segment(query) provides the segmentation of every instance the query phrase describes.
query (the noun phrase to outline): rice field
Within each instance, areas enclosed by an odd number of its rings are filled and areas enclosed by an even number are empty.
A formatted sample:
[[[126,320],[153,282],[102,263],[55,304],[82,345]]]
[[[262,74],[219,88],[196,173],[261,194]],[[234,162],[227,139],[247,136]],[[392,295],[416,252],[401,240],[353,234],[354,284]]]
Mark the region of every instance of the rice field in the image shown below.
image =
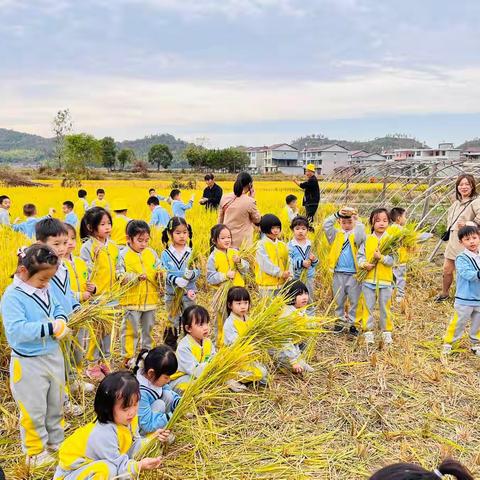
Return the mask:
[[[335,335],[330,331],[332,298],[329,275],[325,260],[329,249],[322,234],[317,240],[320,263],[317,274],[318,312],[325,327],[315,335],[311,363],[316,372],[303,378],[281,371],[274,371],[268,387],[239,394],[221,392],[210,397],[204,392],[197,393],[203,400],[193,407],[196,414],[178,419],[174,425],[175,443],[163,450],[164,464],[157,472],[141,474],[141,478],[189,479],[367,479],[376,468],[397,461],[410,461],[432,469],[446,456],[453,456],[466,464],[476,476],[480,474],[480,395],[479,360],[470,353],[466,342],[460,346],[458,353],[447,360],[440,359],[441,336],[453,311],[452,305],[432,303],[441,279],[440,267],[423,261],[432,245],[425,245],[409,267],[406,314],[402,314],[395,308],[394,344],[389,350],[380,349],[369,357],[361,340],[345,335]],[[8,479],[52,478],[52,470],[33,474],[26,469],[20,449],[16,410],[8,389],[8,351],[2,339],[0,358],[0,463],[6,470]],[[170,190],[170,181],[83,181],[90,202],[97,187],[105,188],[107,200],[126,199],[130,217],[148,219],[150,215],[146,202],[149,188],[156,188],[158,194],[167,195]],[[0,192],[12,198],[11,218],[20,217],[23,203],[36,203],[39,215],[45,215],[52,206],[60,213],[63,200],[76,200],[77,188],[63,188],[54,180],[48,188],[1,188]],[[198,182],[197,189],[181,191],[184,202],[196,194],[195,207],[186,213],[194,232],[193,241],[205,268],[210,227],[216,223],[216,215],[205,211],[197,202],[203,190],[203,182]],[[262,213],[280,214],[286,194],[295,193],[301,200],[302,192],[292,182],[255,182],[257,205]],[[0,229],[0,291],[4,290],[15,267],[16,260],[13,254],[27,239],[4,229]],[[67,434],[92,418],[92,396],[76,399],[86,405],[85,416],[67,418]],[[380,193],[384,187],[382,182],[349,185],[350,191]],[[213,301],[203,276],[197,302],[208,307]],[[339,204],[322,203],[318,221],[338,209]],[[324,192],[340,193],[346,184],[330,182],[321,185]],[[161,310],[155,336],[159,342],[165,313]],[[152,234],[152,246],[161,249],[158,231]],[[225,192],[231,191],[232,182],[219,182]],[[391,184],[387,188],[401,193],[403,186]]]

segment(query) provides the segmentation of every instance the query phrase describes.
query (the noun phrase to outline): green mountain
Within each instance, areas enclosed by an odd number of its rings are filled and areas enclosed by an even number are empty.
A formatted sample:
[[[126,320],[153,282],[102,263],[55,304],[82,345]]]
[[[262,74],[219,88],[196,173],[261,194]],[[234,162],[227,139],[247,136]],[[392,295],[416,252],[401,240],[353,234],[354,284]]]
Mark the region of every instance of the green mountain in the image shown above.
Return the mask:
[[[471,139],[473,140],[466,141],[457,147],[463,150],[467,150],[470,148],[480,148],[480,138],[476,137],[478,138]]]
[[[117,142],[118,149],[129,148],[135,152],[137,158],[147,159],[148,152],[153,145],[158,144],[163,144],[167,145],[173,154],[174,160],[179,160],[181,152],[188,146],[188,142],[176,138],[172,135],[168,134],[158,134],[146,136],[142,139],[132,140],[126,140],[121,142]]]
[[[0,128],[0,162],[7,163],[37,163],[49,158],[53,149],[53,140],[39,136],[7,129]]]

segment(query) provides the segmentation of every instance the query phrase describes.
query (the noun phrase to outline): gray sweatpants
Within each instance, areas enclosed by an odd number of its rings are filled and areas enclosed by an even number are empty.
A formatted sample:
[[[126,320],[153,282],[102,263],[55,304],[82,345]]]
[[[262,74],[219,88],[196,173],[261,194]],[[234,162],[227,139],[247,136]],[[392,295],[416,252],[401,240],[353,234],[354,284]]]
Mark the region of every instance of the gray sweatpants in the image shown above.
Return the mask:
[[[390,304],[392,293],[392,287],[390,286],[379,288],[370,288],[364,285],[362,287],[362,292],[364,296],[366,312],[364,330],[370,332],[374,330],[375,326],[374,313],[377,300],[379,305],[380,313],[380,330],[383,332],[388,331],[392,331],[393,327],[392,317]]]
[[[355,274],[352,274],[340,272],[334,272],[333,277],[333,293],[336,303],[335,316],[344,322],[345,316],[345,303],[348,297],[349,304],[348,319],[348,325],[353,325],[361,320],[362,311],[361,310],[360,298],[362,289],[361,286],[356,279]]]
[[[23,450],[28,456],[36,455],[45,450],[47,445],[58,446],[64,439],[64,432],[62,424],[65,381],[65,372],[64,359],[59,347],[54,353],[32,357],[24,357],[12,352],[10,366],[10,386],[13,397],[20,411],[20,430]]]
[[[126,310],[121,325],[121,352],[122,356],[129,359],[134,357],[137,352],[138,345],[141,344],[141,348],[151,349],[153,345],[152,332],[155,322],[155,310],[142,311],[130,310]]]
[[[403,265],[398,265],[393,268],[394,283],[396,290],[396,297],[399,301],[405,297],[406,279],[406,273],[407,267],[404,263]]]
[[[454,307],[455,309],[455,313],[453,318],[448,325],[444,339],[444,343],[452,344],[458,341],[462,338],[467,322],[471,320],[470,332],[469,337],[472,344],[480,344],[480,306],[466,306],[455,303]]]

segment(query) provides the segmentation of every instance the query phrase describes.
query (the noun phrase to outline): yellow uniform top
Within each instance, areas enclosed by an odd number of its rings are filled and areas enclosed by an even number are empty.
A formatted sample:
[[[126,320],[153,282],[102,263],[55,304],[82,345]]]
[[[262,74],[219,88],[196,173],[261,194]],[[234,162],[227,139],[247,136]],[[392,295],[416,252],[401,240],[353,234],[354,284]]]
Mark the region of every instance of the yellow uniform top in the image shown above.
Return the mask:
[[[70,278],[70,283],[71,289],[77,299],[77,300],[81,301],[81,295],[87,291],[88,271],[88,267],[86,263],[82,258],[73,255],[68,259],[66,259],[64,263],[68,270]]]
[[[111,239],[118,245],[124,246],[127,243],[126,238],[126,227],[130,219],[124,215],[113,214],[112,223]]]
[[[289,270],[289,254],[287,245],[283,242],[278,240],[273,241],[266,236],[259,241],[256,256],[255,274],[256,282],[259,287],[270,288],[274,289],[279,288],[285,283],[285,279],[281,278],[282,272]]]

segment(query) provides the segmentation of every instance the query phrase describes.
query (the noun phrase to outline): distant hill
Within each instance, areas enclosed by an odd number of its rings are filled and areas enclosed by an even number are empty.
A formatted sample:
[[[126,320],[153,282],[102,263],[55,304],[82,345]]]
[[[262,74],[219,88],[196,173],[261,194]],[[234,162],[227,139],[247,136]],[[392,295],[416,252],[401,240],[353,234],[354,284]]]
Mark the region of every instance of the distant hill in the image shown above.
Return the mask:
[[[37,163],[49,158],[53,148],[53,140],[39,136],[7,129],[0,128],[0,162],[17,163]]]
[[[126,140],[122,142],[117,142],[118,149],[129,148],[135,152],[137,158],[146,159],[151,146],[158,144],[164,144],[168,146],[173,154],[174,158],[174,162],[179,160],[181,152],[188,146],[188,142],[176,138],[172,135],[168,134],[158,134],[146,136],[142,139],[132,140]]]
[[[383,150],[399,148],[419,148],[426,147],[425,145],[414,138],[409,138],[408,136],[401,134],[386,135],[386,136],[367,141],[354,141],[331,139],[321,135],[311,135],[299,138],[290,143],[299,149],[337,143],[350,150],[363,150],[372,153],[379,153]]]
[[[475,148],[473,147],[480,148],[480,138],[478,138],[478,137],[471,140],[466,141],[462,144],[457,147],[463,151],[463,150],[467,150],[470,148]]]

